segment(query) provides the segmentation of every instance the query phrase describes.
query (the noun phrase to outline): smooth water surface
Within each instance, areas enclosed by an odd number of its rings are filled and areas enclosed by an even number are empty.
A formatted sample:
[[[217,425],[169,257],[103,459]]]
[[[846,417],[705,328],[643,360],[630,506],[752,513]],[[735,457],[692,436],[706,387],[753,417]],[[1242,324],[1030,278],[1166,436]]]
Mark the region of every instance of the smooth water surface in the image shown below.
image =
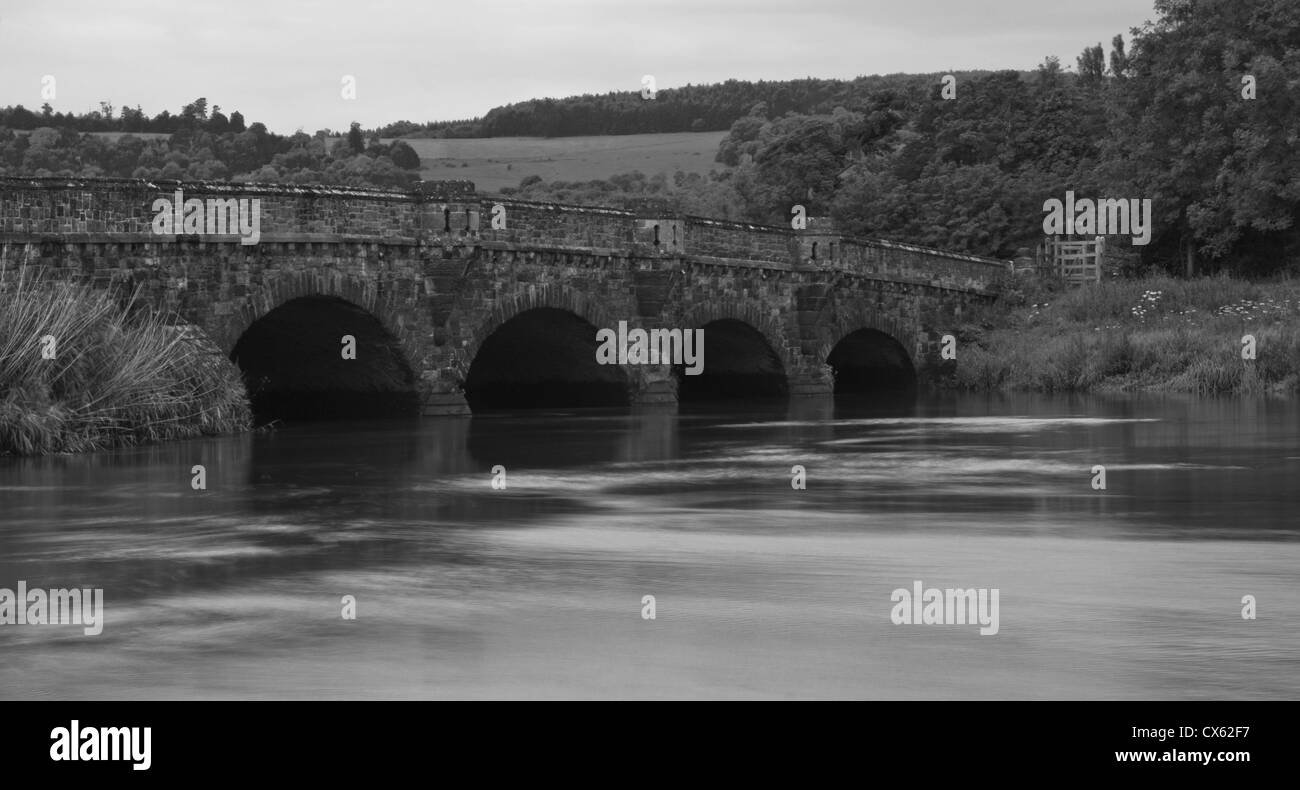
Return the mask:
[[[876,409],[828,398],[754,407],[638,413],[576,410],[412,422],[320,423],[285,427],[273,433],[186,442],[81,456],[0,460],[0,586],[103,588],[104,633],[87,637],[79,626],[0,625],[0,698],[437,698],[566,697],[1130,698],[1300,698],[1300,403],[942,395],[900,409]],[[982,637],[975,625],[894,625],[892,590],[926,586],[999,589],[1000,632]],[[206,491],[190,488],[194,464],[206,466]],[[1256,596],[1258,619],[1241,618],[1244,595]],[[344,595],[356,596],[357,619],[341,618]],[[791,488],[794,465],[806,468],[807,490]],[[506,468],[506,490],[491,487],[496,464]],[[1095,465],[1105,466],[1106,490],[1093,490]],[[641,618],[646,595],[655,596],[656,619]]]

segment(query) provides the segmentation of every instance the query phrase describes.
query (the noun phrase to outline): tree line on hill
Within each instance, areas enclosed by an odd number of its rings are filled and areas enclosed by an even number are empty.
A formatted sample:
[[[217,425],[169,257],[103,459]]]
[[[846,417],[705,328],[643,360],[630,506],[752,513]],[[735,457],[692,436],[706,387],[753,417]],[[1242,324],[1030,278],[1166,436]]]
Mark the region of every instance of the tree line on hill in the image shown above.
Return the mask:
[[[0,108],[0,127],[28,131],[44,127],[73,130],[79,132],[109,132],[169,134],[184,130],[203,130],[215,133],[233,132],[237,134],[246,130],[245,118],[239,111],[233,111],[228,116],[215,104],[209,114],[206,98],[200,98],[183,107],[175,116],[165,109],[153,117],[148,117],[138,105],[134,108],[123,106],[115,117],[113,103],[106,101],[100,103],[100,109],[79,114],[55,112],[49,103],[42,105],[40,114],[33,112],[22,105]]]
[[[270,133],[260,121],[237,131],[227,122],[213,125],[205,112],[198,113],[194,123],[182,125],[165,138],[152,138],[126,133],[116,139],[82,131],[77,124],[59,127],[39,126],[30,130],[0,126],[0,175],[52,176],[234,181],[410,188],[419,180],[420,158],[409,144],[399,141],[384,145],[376,135],[365,136],[356,122],[345,136],[322,130],[310,136],[300,131],[287,137]],[[13,108],[0,109],[0,118],[13,117]]]
[[[785,81],[744,81],[732,79],[721,83],[655,90],[652,99],[644,98],[639,87],[633,90],[567,97],[534,99],[493,108],[480,118],[427,123],[401,121],[379,128],[381,137],[468,138],[523,136],[549,137],[714,131],[726,131],[735,121],[749,114],[754,105],[763,104],[772,115],[829,113],[837,106],[850,107],[876,92],[888,90],[906,92],[922,89],[941,75],[897,74],[864,76],[851,80],[809,78]],[[988,72],[956,72],[957,79],[969,79]]]

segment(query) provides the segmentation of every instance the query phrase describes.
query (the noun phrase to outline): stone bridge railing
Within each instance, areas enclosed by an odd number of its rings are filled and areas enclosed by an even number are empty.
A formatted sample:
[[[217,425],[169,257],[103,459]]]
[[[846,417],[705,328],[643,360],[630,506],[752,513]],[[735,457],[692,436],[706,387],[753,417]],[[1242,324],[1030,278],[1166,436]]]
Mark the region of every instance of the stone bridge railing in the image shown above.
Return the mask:
[[[260,205],[260,244],[331,243],[385,245],[421,245],[494,249],[571,249],[620,255],[679,257],[687,261],[783,270],[823,270],[849,276],[877,278],[977,291],[984,290],[992,276],[1007,269],[1010,262],[893,242],[842,236],[824,218],[810,218],[807,231],[691,216],[655,217],[643,212],[528,201],[477,194],[469,181],[425,182],[408,191],[345,187],[268,184],[92,179],[0,177],[0,244],[65,244],[88,243],[145,244],[239,242],[239,235],[209,236],[159,235],[153,231],[153,200],[182,192],[184,199],[258,198]],[[494,208],[504,209],[504,228],[493,226]]]

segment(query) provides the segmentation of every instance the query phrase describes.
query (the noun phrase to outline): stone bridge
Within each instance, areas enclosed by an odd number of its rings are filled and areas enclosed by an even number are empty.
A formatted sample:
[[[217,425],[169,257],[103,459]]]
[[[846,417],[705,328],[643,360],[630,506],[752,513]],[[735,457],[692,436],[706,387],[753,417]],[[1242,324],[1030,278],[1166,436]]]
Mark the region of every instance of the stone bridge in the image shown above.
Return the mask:
[[[827,220],[810,217],[806,231],[636,210],[631,211],[530,202],[478,194],[469,182],[424,182],[413,191],[278,185],[0,177],[0,282],[24,262],[52,276],[134,291],[177,323],[194,325],[242,370],[256,406],[264,412],[294,413],[327,408],[452,414],[497,407],[662,403],[718,397],[789,396],[883,389],[912,390],[941,367],[940,343],[969,304],[990,298],[986,285],[1008,262],[838,234]],[[690,377],[674,364],[597,365],[596,332],[625,322],[629,328],[704,329],[704,373]],[[236,225],[159,226],[159,199],[173,200],[179,190],[187,202],[246,200],[245,209],[258,206],[256,243]],[[355,359],[344,359],[345,334],[355,338]]]

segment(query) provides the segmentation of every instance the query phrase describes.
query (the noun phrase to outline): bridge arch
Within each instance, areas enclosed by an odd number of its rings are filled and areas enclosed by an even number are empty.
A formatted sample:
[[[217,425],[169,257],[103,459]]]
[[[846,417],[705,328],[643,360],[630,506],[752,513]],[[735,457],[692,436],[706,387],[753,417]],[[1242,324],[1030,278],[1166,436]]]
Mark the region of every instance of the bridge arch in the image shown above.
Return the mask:
[[[758,300],[734,299],[707,300],[696,304],[682,313],[677,324],[680,328],[702,328],[709,323],[726,320],[733,320],[747,324],[761,334],[767,344],[777,356],[786,372],[798,369],[798,361],[791,347],[786,341],[786,333],[778,319],[773,316],[770,307],[764,307],[764,303]]]
[[[860,307],[837,314],[828,322],[829,332],[818,352],[818,359],[830,366],[834,372],[836,395],[879,391],[914,392],[917,386],[916,339],[919,329],[894,316],[880,314],[869,308]]]
[[[530,284],[527,288],[499,296],[497,305],[477,325],[468,344],[456,352],[455,368],[462,382],[468,373],[484,342],[500,327],[523,312],[540,308],[549,308],[569,312],[597,328],[616,327],[617,321],[599,298],[563,285],[540,285]]]
[[[228,315],[213,315],[204,330],[228,353],[255,322],[291,300],[306,297],[337,297],[365,310],[399,341],[408,359],[413,363],[422,357],[414,333],[415,327],[411,311],[393,304],[391,297],[380,298],[374,285],[376,278],[360,278],[327,271],[296,271],[279,273],[256,286],[250,286],[250,292]]]
[[[419,412],[418,380],[420,357],[415,351],[411,323],[406,314],[367,283],[328,272],[295,272],[275,277],[246,297],[228,316],[217,316],[207,331],[241,370],[257,419],[313,419],[413,415]]]
[[[770,310],[764,310],[760,302],[734,298],[701,302],[683,312],[679,320],[681,329],[712,329],[704,334],[704,372],[698,376],[688,376],[677,366],[678,393],[681,401],[789,395],[789,378],[799,370],[799,361],[786,341],[786,334]]]
[[[503,408],[587,406],[621,406],[629,404],[646,374],[639,366],[600,365],[596,360],[597,329],[617,327],[617,320],[629,320],[629,315],[616,316],[598,297],[562,285],[532,285],[502,296],[497,305],[478,324],[468,344],[457,351],[455,370],[459,385],[472,412]]]

